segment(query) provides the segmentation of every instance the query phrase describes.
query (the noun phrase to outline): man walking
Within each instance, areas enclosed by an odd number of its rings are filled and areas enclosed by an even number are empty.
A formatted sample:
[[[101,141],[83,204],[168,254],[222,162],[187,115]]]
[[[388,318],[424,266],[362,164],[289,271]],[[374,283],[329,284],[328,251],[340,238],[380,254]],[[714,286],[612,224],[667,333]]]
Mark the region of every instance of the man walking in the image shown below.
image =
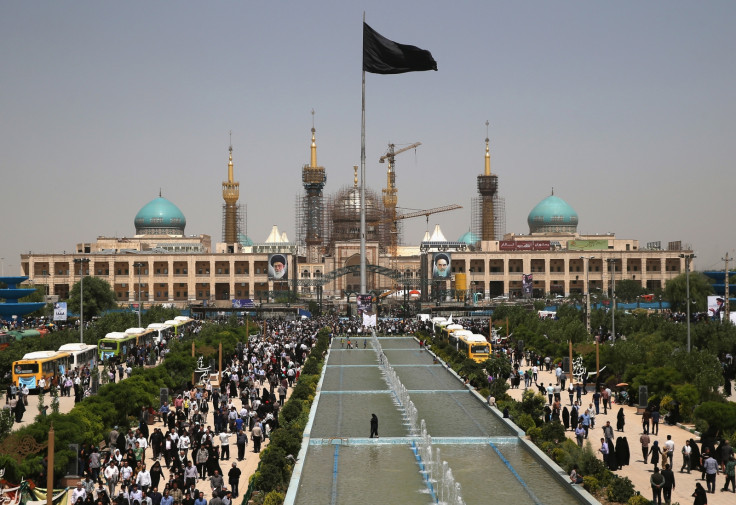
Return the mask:
[[[683,461],[682,468],[681,466],[680,472],[682,473],[685,468],[688,474],[691,472],[692,464],[691,465],[692,448],[688,439],[682,449]]]
[[[716,477],[718,470],[718,464],[716,460],[710,454],[706,454],[706,458],[703,463],[704,468],[705,472],[705,476],[707,485],[707,492],[711,493],[715,492],[716,481]]]
[[[232,491],[233,498],[236,498],[239,494],[238,488],[239,486],[239,481],[241,474],[241,470],[237,468],[236,462],[233,462],[231,468],[228,473],[228,483]]]
[[[662,489],[663,493],[663,497],[666,505],[670,505],[672,492],[675,488],[675,477],[674,473],[671,469],[670,464],[666,464],[663,469],[661,473],[664,480],[664,484]]]
[[[650,439],[649,434],[645,433],[640,436],[640,441],[642,449],[643,459],[644,464],[647,464],[650,443]]]

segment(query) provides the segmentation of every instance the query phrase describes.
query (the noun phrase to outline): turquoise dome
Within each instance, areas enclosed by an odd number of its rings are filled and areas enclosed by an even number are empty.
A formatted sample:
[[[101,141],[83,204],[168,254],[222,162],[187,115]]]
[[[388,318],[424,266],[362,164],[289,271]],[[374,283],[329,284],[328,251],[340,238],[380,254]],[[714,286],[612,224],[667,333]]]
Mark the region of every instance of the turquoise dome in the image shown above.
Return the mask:
[[[470,231],[468,231],[460,237],[459,237],[457,241],[460,242],[464,243],[468,245],[474,245],[478,243],[479,239],[475,234]]]
[[[238,235],[238,242],[243,246],[253,246],[253,242],[251,238],[244,234],[240,233]]]
[[[155,235],[160,234],[179,235],[183,235],[186,224],[186,218],[177,206],[168,200],[162,197],[158,197],[142,207],[135,217],[135,226],[137,235]]]
[[[577,232],[578,216],[574,209],[566,202],[553,194],[544,199],[532,209],[528,216],[528,222],[530,233],[544,233]]]

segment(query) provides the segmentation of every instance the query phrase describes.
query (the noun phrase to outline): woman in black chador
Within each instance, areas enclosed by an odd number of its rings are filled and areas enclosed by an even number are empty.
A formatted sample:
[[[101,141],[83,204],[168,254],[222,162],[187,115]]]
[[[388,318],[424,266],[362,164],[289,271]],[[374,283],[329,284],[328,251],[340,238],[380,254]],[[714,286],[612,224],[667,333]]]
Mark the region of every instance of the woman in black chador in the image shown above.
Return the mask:
[[[622,407],[621,407],[618,412],[617,417],[617,431],[621,431],[622,432],[624,431],[625,421],[625,415]]]
[[[630,461],[630,455],[628,443],[626,437],[618,437],[616,441],[615,449],[617,462],[620,470],[621,467],[629,465]]]
[[[374,435],[377,439],[378,437],[378,419],[376,415],[374,414],[373,413],[370,422],[370,437],[368,438],[374,438]]]

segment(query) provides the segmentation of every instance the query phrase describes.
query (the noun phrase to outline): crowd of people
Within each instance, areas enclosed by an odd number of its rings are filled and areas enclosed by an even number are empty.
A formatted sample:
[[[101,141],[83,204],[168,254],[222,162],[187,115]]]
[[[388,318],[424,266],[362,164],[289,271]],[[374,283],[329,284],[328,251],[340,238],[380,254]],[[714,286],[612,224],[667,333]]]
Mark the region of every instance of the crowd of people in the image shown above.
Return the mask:
[[[246,459],[246,449],[252,445],[252,453],[260,453],[262,443],[278,425],[278,413],[286,399],[288,391],[298,380],[303,364],[316,341],[317,333],[327,321],[319,319],[295,321],[267,320],[259,335],[254,335],[225,360],[217,383],[206,380],[177,392],[158,409],[142,409],[137,427],[123,432],[116,427],[110,433],[102,448],[82,446],[79,453],[80,474],[86,476],[75,489],[72,500],[75,505],[211,505],[229,505],[240,493],[241,471],[236,462]],[[146,349],[134,356],[150,356],[154,349]]]

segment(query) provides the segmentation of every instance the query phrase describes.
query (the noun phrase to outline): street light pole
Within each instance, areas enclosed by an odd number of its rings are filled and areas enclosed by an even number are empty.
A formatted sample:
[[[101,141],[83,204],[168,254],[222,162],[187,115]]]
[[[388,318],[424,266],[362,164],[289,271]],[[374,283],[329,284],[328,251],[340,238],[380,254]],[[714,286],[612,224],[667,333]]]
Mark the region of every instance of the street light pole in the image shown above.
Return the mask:
[[[611,272],[611,308],[612,330],[612,335],[614,342],[616,338],[615,327],[615,258],[610,258],[606,260],[609,263]]]
[[[585,277],[586,305],[586,329],[589,336],[591,333],[590,308],[589,271],[589,260],[596,258],[593,256],[588,257],[582,256],[579,257],[584,261]]]
[[[141,268],[144,264],[140,262],[136,262],[133,266],[138,268],[138,327],[141,328],[141,311],[142,307],[141,302]]]
[[[691,333],[690,310],[690,296],[689,281],[690,261],[697,256],[691,253],[692,254],[679,254],[680,258],[685,258],[686,278],[686,303],[687,325],[687,352],[689,353],[691,350]]]
[[[83,336],[84,325],[83,312],[83,288],[84,270],[84,266],[90,262],[89,258],[75,258],[74,263],[80,264],[80,343],[84,343]]]

